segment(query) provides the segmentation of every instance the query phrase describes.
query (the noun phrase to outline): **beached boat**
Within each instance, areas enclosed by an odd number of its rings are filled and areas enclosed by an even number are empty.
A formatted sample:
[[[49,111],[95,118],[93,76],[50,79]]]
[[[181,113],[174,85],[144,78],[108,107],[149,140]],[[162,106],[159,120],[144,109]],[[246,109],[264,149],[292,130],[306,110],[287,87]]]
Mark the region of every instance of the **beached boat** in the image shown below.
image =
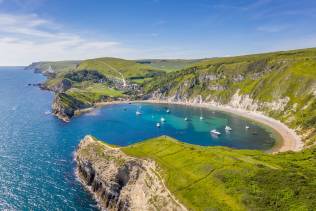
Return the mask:
[[[212,134],[217,135],[221,135],[221,133],[215,129],[214,129],[209,132]]]

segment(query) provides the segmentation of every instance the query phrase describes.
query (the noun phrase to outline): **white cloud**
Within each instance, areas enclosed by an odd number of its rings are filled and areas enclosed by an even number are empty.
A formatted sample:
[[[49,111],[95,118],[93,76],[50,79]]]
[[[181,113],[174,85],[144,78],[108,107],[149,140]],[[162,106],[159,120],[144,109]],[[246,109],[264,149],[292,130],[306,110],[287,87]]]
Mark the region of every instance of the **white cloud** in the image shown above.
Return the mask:
[[[53,60],[81,59],[105,56],[121,56],[129,53],[133,50],[122,47],[121,43],[116,41],[106,41],[86,38],[77,33],[65,32],[61,26],[53,22],[39,17],[35,14],[22,15],[0,14],[0,65],[26,65],[34,61]]]

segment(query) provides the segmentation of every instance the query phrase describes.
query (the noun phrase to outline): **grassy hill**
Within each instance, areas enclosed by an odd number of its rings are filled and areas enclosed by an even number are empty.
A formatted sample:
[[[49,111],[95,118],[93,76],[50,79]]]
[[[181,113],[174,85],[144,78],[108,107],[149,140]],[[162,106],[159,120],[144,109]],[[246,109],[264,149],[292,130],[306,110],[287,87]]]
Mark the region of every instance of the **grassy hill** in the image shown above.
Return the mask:
[[[184,60],[182,59],[147,59],[143,60],[139,60],[135,62],[142,64],[145,64],[152,67],[156,69],[164,70],[166,72],[171,72],[187,68],[201,61],[201,59]]]
[[[95,103],[103,101],[111,101],[121,99],[135,99],[141,92],[141,85],[151,80],[156,77],[166,74],[166,71],[170,71],[171,66],[174,71],[178,63],[178,69],[194,61],[176,60],[168,60],[168,66],[164,67],[159,63],[167,63],[162,60],[154,61],[156,67],[138,61],[115,58],[97,58],[88,60],[76,61],[44,62],[34,63],[27,68],[32,69],[45,75],[48,76],[48,80],[41,87],[53,91],[57,94],[56,95],[52,106],[54,115],[55,114],[63,120],[67,120],[73,116],[77,110],[93,106]]]
[[[186,69],[180,71],[172,72],[148,83],[144,86],[146,93],[151,94],[153,98],[170,98],[177,101],[200,101],[221,104],[225,104],[244,109],[262,111],[267,115],[280,120],[300,133],[309,145],[316,142],[316,48],[312,49],[307,49],[290,51],[232,57],[218,58],[203,60]]]
[[[39,62],[33,63],[29,66],[26,68],[32,69],[36,70],[35,71],[44,73],[44,74],[51,68],[54,73],[61,73],[71,71],[75,69],[80,62],[81,61],[57,61],[55,62]]]
[[[316,148],[311,148],[295,153],[291,152],[274,155],[266,154],[260,151],[248,150],[236,150],[224,147],[203,147],[180,142],[168,137],[159,137],[121,148],[126,154],[140,158],[151,159],[157,162],[160,168],[160,173],[164,179],[166,184],[169,189],[184,205],[193,210],[296,210],[313,210],[316,205]]]
[[[135,99],[143,96],[162,99],[172,99],[176,101],[182,101],[203,102],[228,105],[244,109],[259,111],[283,122],[298,132],[309,145],[316,143],[316,48],[242,56],[195,60],[127,60],[115,58],[101,58],[78,61],[48,62],[34,63],[29,67],[42,72],[50,77],[43,86],[57,93],[71,94],[74,98],[87,99],[81,104],[90,105],[98,101],[114,99],[105,91],[105,87],[116,92],[120,92],[122,97]],[[54,73],[47,73],[47,69],[51,69]],[[94,98],[86,97],[93,94]]]
[[[154,68],[150,66],[145,64],[141,64],[131,60],[127,60],[115,58],[100,58],[96,59],[86,60],[80,63],[77,69],[80,70],[96,70],[105,75],[110,76],[121,78],[120,72],[125,78],[130,79],[135,79],[152,77],[159,74],[163,73],[163,71],[157,68]]]

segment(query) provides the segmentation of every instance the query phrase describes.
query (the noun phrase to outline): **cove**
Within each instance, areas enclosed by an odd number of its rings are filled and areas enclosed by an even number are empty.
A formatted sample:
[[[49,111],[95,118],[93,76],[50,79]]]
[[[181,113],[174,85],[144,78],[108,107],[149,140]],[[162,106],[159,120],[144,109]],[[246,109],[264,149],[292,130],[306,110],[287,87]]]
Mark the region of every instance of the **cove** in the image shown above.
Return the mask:
[[[78,143],[86,134],[90,134],[109,143],[123,146],[134,143],[144,139],[162,135],[168,135],[188,143],[206,146],[225,146],[243,149],[250,149],[269,150],[274,146],[276,137],[273,131],[246,119],[226,113],[191,107],[177,105],[141,104],[127,104],[111,105],[100,108],[75,118],[69,123],[65,124],[46,112],[50,110],[53,95],[49,92],[40,90],[38,87],[26,85],[30,83],[38,83],[46,79],[42,76],[19,68],[0,68],[0,182],[0,210],[50,210],[54,209],[71,210],[97,210],[96,203],[75,178],[74,171],[73,153]],[[212,129],[216,129],[222,133],[219,137],[213,136],[208,132]],[[157,128],[156,124],[163,116],[167,121]],[[234,130],[227,134],[224,129],[227,124]],[[138,106],[141,106],[142,116],[135,115]],[[183,121],[186,115],[190,121]],[[250,128],[248,130],[244,129],[247,124]],[[167,107],[172,112],[166,113]],[[201,114],[205,119],[200,120]]]
[[[109,143],[124,146],[135,143],[142,140],[163,135],[167,135],[187,143],[205,146],[225,146],[240,149],[249,149],[270,150],[274,145],[278,135],[270,129],[250,120],[224,112],[211,110],[205,108],[191,107],[182,105],[168,104],[134,103],[129,104],[115,104],[96,109],[74,119],[69,123],[75,127],[94,128],[92,134],[98,138],[105,140]],[[214,135],[209,132],[214,129],[218,130],[222,135]],[[232,131],[225,131],[226,124],[231,127]],[[142,115],[136,115],[137,110],[141,111]],[[160,127],[155,126],[160,122]],[[161,122],[162,117],[165,121]],[[184,121],[187,116],[188,120]],[[199,119],[202,115],[203,119]],[[168,114],[167,110],[171,111]]]

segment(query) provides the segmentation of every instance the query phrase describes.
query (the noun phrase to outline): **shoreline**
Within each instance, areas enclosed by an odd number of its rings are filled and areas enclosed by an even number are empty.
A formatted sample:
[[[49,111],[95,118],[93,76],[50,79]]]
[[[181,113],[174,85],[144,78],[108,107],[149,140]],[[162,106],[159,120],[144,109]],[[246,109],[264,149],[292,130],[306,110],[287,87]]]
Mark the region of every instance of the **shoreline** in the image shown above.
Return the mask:
[[[301,140],[301,138],[297,135],[293,129],[291,129],[283,123],[278,120],[272,118],[265,115],[261,113],[240,109],[234,108],[230,106],[218,106],[206,103],[191,103],[177,102],[173,102],[154,100],[148,100],[144,101],[134,101],[137,102],[147,103],[162,104],[169,104],[184,105],[204,108],[212,110],[220,111],[228,113],[249,119],[262,124],[271,128],[277,132],[281,137],[281,141],[280,145],[272,148],[270,153],[276,153],[288,151],[299,151],[303,149],[304,144]]]
[[[141,103],[164,104],[170,104],[181,105],[204,108],[212,110],[220,111],[246,118],[261,124],[268,127],[272,129],[279,134],[281,138],[280,143],[276,143],[277,145],[270,149],[267,153],[276,153],[288,151],[299,151],[303,149],[304,144],[301,140],[301,138],[297,135],[293,129],[291,129],[283,123],[278,120],[274,119],[263,114],[263,113],[234,108],[230,106],[225,105],[219,106],[206,103],[196,103],[176,102],[172,102],[161,100],[137,100],[133,101],[120,101],[104,102],[96,103],[94,107],[76,111],[76,116],[85,113],[93,111],[96,108],[102,107],[108,105],[122,104],[135,103]]]

